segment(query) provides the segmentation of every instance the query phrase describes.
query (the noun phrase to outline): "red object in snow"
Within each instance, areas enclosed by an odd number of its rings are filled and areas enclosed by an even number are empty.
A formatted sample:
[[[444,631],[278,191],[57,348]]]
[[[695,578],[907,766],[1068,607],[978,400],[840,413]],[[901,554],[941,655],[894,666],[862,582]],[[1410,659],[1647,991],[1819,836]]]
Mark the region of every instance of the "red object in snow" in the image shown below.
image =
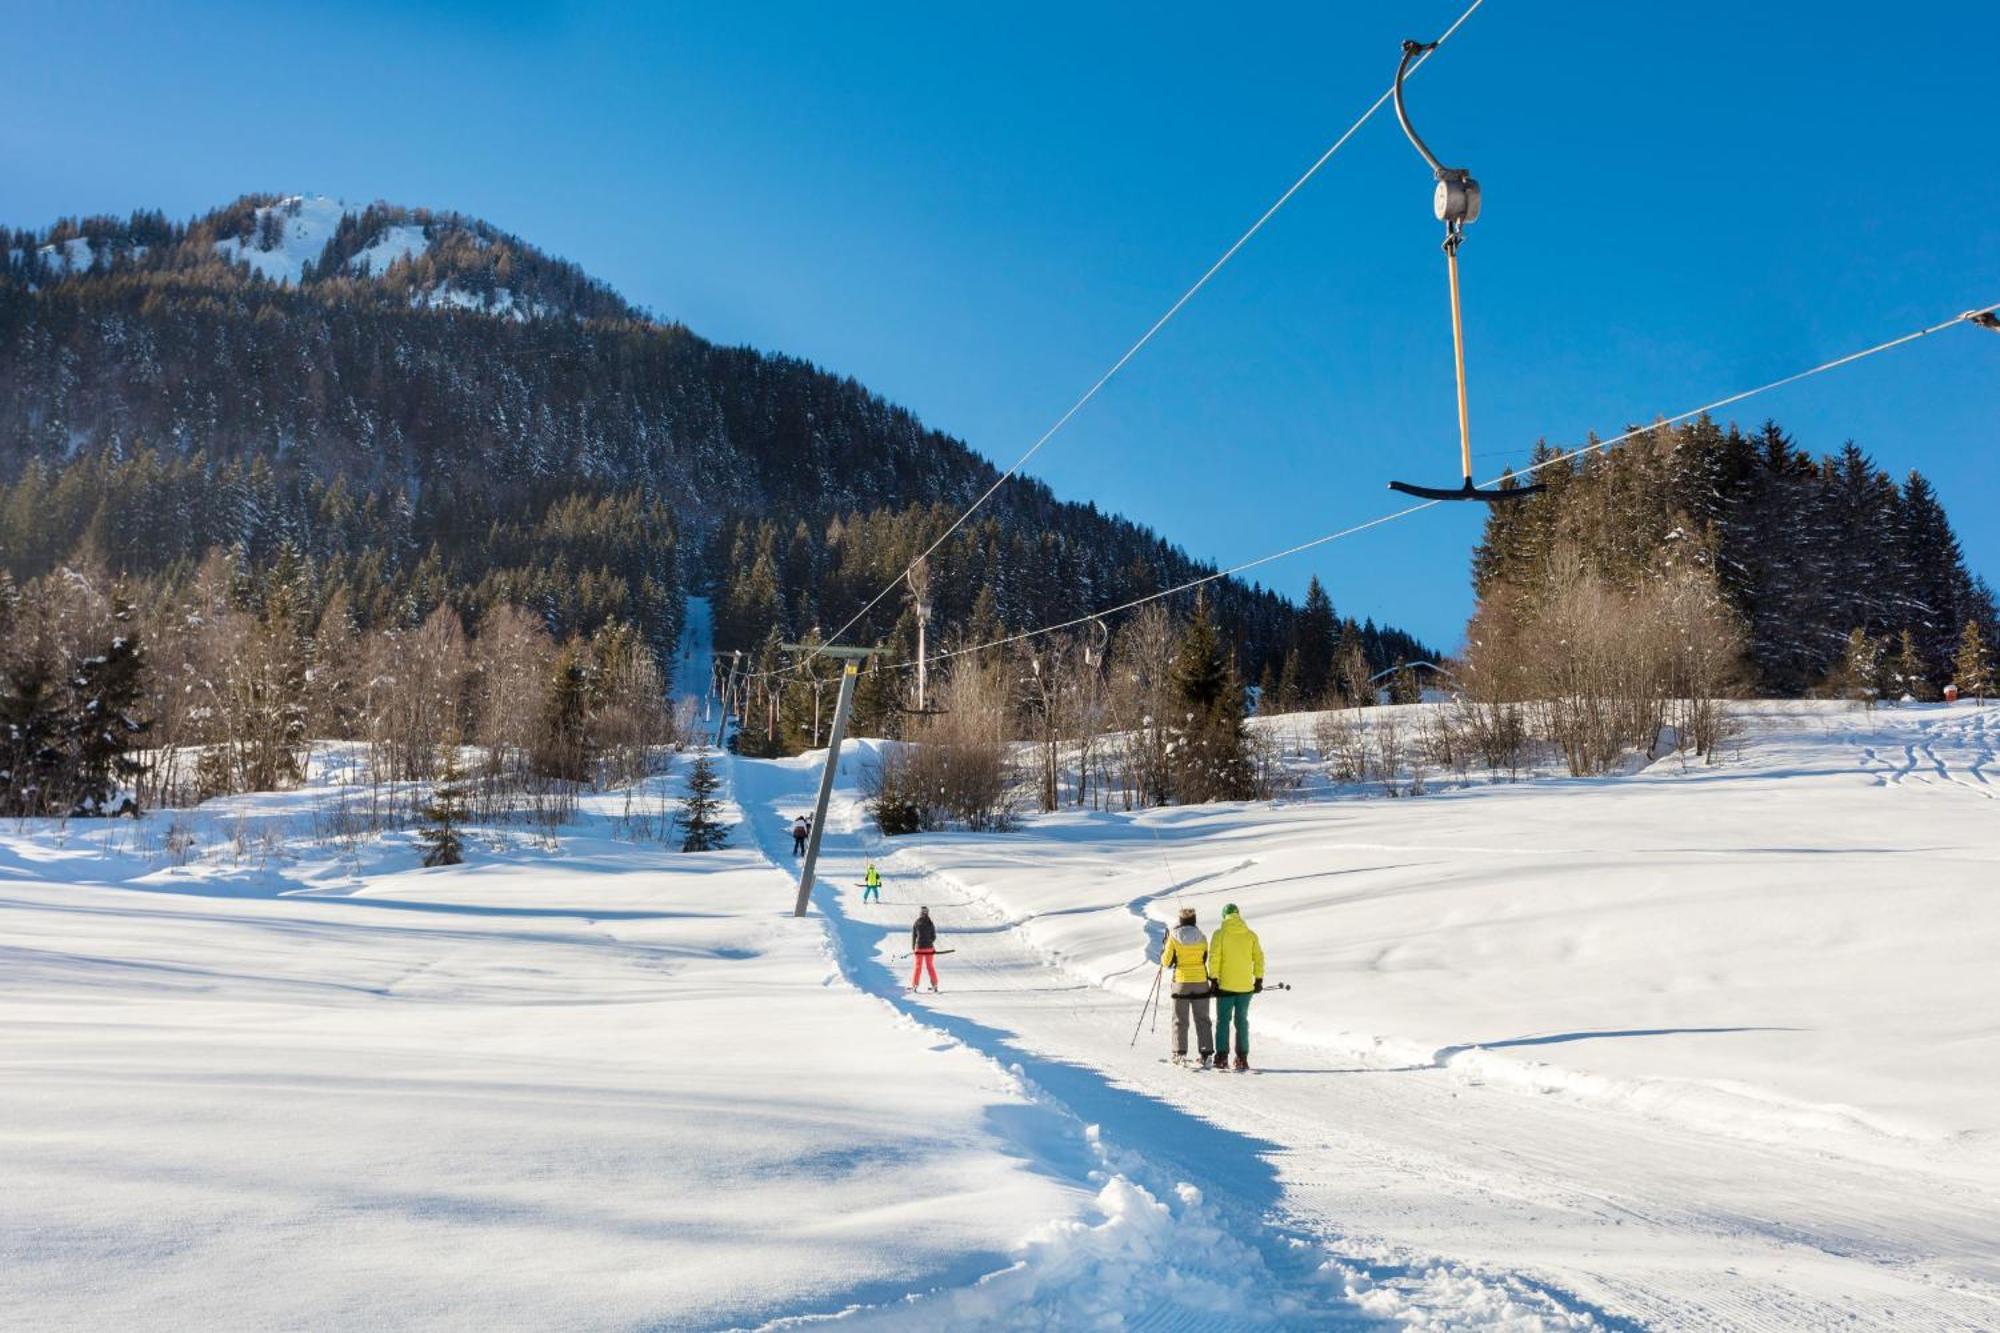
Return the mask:
[[[1949,704],[1956,702],[1959,696],[1958,686],[1954,683],[1945,685],[1943,692],[1944,701]]]

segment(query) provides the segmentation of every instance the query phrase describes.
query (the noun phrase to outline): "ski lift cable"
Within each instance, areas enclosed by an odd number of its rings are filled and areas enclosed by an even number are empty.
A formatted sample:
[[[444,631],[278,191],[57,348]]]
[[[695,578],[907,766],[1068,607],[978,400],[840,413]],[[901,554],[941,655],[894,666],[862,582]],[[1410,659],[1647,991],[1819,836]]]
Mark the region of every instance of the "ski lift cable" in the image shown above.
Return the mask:
[[[916,564],[936,551],[1061,431],[1236,255],[1393,97],[1396,91],[1393,83],[1207,268],[1127,350],[1074,401],[935,541],[824,642],[830,646],[855,626],[887,596]],[[1486,1],[1473,0],[1435,43],[1411,64],[1408,72],[1414,74]]]
[[[1963,323],[1984,328],[2000,313],[1999,301],[1844,355],[1766,383],[1549,458],[1522,469],[1510,470],[1482,484],[1493,487],[1593,453],[1602,453],[1638,437],[1857,362]],[[1398,520],[1448,501],[1430,499],[1232,566],[1119,605],[1035,629],[929,656],[925,662],[934,663],[1071,629],[1189,591]],[[892,670],[914,668],[915,660],[893,664]]]

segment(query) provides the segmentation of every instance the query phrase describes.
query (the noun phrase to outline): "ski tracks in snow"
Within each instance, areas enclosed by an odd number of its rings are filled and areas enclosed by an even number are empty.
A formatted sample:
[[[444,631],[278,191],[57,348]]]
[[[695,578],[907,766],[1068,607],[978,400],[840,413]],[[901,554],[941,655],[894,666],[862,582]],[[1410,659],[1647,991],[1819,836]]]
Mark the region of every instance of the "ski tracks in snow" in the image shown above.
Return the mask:
[[[1261,1078],[1180,1071],[1158,1061],[1166,1034],[1135,1030],[1134,980],[1084,975],[1036,946],[1019,915],[987,896],[974,878],[929,867],[920,842],[885,843],[863,827],[861,803],[843,786],[829,820],[818,902],[844,978],[910,1020],[981,1053],[1066,1131],[1019,1140],[1025,1159],[1096,1196],[1097,1222],[1054,1225],[1023,1247],[1017,1264],[974,1285],[828,1315],[869,1327],[1114,1327],[1735,1328],[1973,1329],[1995,1326],[1996,1287],[1980,1264],[1949,1259],[1987,1252],[1987,1196],[1932,1177],[1924,1207],[1910,1205],[1910,1182],[1892,1168],[1782,1144],[1720,1139],[1700,1128],[1480,1082],[1462,1071],[1356,1055],[1259,1035]],[[735,763],[743,807],[769,857],[790,864],[775,810],[794,807],[815,776],[807,765]],[[906,933],[918,901],[930,903],[947,947],[939,996],[905,993]],[[1169,871],[1172,886],[1109,908],[1139,943],[1149,904],[1191,883]],[[888,901],[863,907],[857,886],[865,854],[874,854],[889,877]],[[1201,860],[1188,848],[1179,867],[1210,885],[1243,868],[1239,855]],[[1983,743],[1984,717],[1965,736],[1926,737],[1950,771],[1959,745]],[[1935,769],[1909,763],[1918,785],[1942,786]],[[980,844],[980,856],[1027,860]]]
[[[1878,785],[1889,788],[1928,787],[1962,790],[1989,800],[2000,800],[1989,771],[1995,760],[1994,709],[1977,706],[1970,712],[1912,719],[1893,716],[1893,721],[1915,728],[1914,738],[1861,746],[1859,768],[1873,775]],[[1899,751],[1894,759],[1885,757],[1883,750]],[[1878,726],[1891,718],[1877,713]]]
[[[1351,1245],[1323,1226],[1302,1226],[1290,1214],[1279,1167],[1286,1145],[1240,1132],[1086,1060],[1052,1056],[1015,1021],[1033,1016],[1077,1037],[1077,1052],[1127,1047],[1135,1015],[1130,999],[1078,980],[1035,949],[1010,919],[977,891],[924,867],[926,895],[952,953],[941,962],[944,992],[920,997],[906,992],[896,952],[915,907],[899,900],[864,907],[846,885],[860,876],[862,848],[874,844],[850,801],[830,815],[815,901],[826,917],[837,963],[847,981],[914,1021],[987,1056],[1019,1091],[1070,1127],[1068,1145],[1031,1137],[1019,1146],[1037,1165],[1094,1194],[1098,1222],[1057,1222],[1026,1242],[1016,1264],[967,1287],[912,1295],[903,1302],[798,1318],[789,1327],[831,1318],[869,1329],[1071,1327],[1206,1331],[1283,1328],[1500,1328],[1544,1330],[1636,1327],[1517,1273],[1483,1270],[1373,1242]],[[761,847],[781,868],[788,863],[778,825],[760,812],[797,803],[804,778],[780,766],[732,764],[734,783],[753,772],[759,784],[786,774],[801,785],[738,792]],[[1141,896],[1128,905],[1141,922],[1148,902],[1242,870],[1252,861],[1240,860]],[[1161,1071],[1147,1053],[1144,1061],[1161,1079],[1210,1079],[1220,1093],[1235,1075]],[[1150,1048],[1165,1041],[1158,1032],[1138,1036]]]

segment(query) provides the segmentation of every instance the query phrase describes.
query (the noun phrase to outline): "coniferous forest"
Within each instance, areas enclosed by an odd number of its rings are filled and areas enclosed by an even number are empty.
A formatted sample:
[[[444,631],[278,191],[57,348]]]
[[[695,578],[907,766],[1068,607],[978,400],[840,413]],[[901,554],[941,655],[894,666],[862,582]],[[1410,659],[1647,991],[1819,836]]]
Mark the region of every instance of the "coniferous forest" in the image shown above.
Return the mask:
[[[456,743],[481,743],[544,780],[582,780],[608,759],[623,770],[671,728],[658,699],[690,593],[713,598],[717,647],[745,655],[744,743],[770,753],[823,740],[831,673],[789,671],[781,643],[814,640],[860,616],[847,638],[916,656],[919,601],[907,588],[863,608],[941,534],[951,533],[925,564],[928,649],[948,651],[1143,597],[1212,572],[1153,532],[1011,479],[970,523],[950,525],[998,476],[991,463],[856,384],[794,359],[717,345],[632,307],[577,268],[473,218],[379,205],[352,211],[324,200],[252,196],[185,224],[149,212],[7,233],[0,278],[0,703],[9,724],[6,809],[21,813],[96,812],[126,799],[178,800],[295,781],[312,737],[366,739],[406,778],[435,777]],[[1896,482],[1855,447],[1816,459],[1770,424],[1752,436],[1705,420],[1648,433],[1609,454],[1537,452],[1544,494],[1494,509],[1472,569],[1480,601],[1462,677],[1494,706],[1567,689],[1544,647],[1592,621],[1654,625],[1653,697],[1746,691],[1789,696],[1852,681],[1857,662],[1876,663],[1869,689],[1930,697],[1952,676],[1967,636],[1998,642],[1992,592],[1968,571],[1940,500],[1920,475]],[[1107,724],[1150,735],[1113,779],[1133,801],[1244,789],[1231,760],[1192,776],[1143,756],[1196,753],[1234,726],[1221,716],[1184,736],[1161,719],[1255,707],[1275,712],[1414,694],[1416,677],[1394,667],[1438,655],[1404,632],[1341,616],[1316,580],[1302,605],[1227,578],[1206,585],[1199,605],[1012,648],[1005,681],[958,684],[1006,713],[1012,738],[1045,742],[1044,804],[1054,801],[1055,749]],[[916,735],[907,673],[871,669],[859,695],[862,727]],[[1098,709],[1087,674],[1109,661],[1124,683]],[[140,739],[167,762],[138,775],[123,754]],[[1168,688],[1198,662],[1201,688]]]
[[[1997,614],[1992,589],[1969,570],[1943,504],[1928,480],[1912,471],[1900,483],[1851,442],[1830,457],[1803,451],[1774,421],[1749,434],[1705,419],[1647,432],[1612,451],[1563,455],[1544,446],[1535,453],[1544,493],[1494,508],[1472,566],[1483,614],[1524,596],[1539,595],[1580,568],[1626,591],[1681,571],[1698,572],[1742,634],[1743,686],[1755,694],[1794,697],[1815,691],[1837,674],[1852,634],[1880,643],[1898,670],[1883,690],[1930,699],[1953,677],[1956,652],[1969,623],[1994,643]]]
[[[558,662],[589,663],[592,680],[634,680],[630,653],[643,651],[656,678],[676,642],[690,591],[715,598],[718,647],[760,655],[843,624],[998,476],[991,464],[858,385],[792,358],[715,345],[632,307],[574,267],[474,219],[378,204],[352,213],[299,197],[252,196],[185,224],[149,212],[7,233],[0,275],[0,562],[13,623],[7,671],[71,676],[131,623],[151,695],[134,705],[156,748],[205,756],[150,795],[168,800],[289,780],[302,737],[376,735],[380,699],[340,702],[341,682],[382,682],[386,662],[437,662],[445,702],[405,708],[405,717],[438,717],[403,739],[403,769],[429,774],[435,745],[484,730],[477,670],[488,636],[535,644],[514,714],[560,716]],[[1016,479],[935,554],[933,647],[1074,617],[1212,572],[1154,533]],[[1332,608],[1299,608],[1259,588],[1224,579],[1207,587],[1208,605],[1244,679],[1277,678]],[[1431,651],[1393,628],[1335,620],[1334,645],[1375,670]],[[848,636],[914,650],[908,605],[889,597]],[[795,749],[815,734],[802,698],[788,700],[769,743]],[[1299,703],[1322,697],[1334,680],[1309,651],[1284,688]],[[212,748],[253,724],[267,737],[225,764]],[[877,680],[873,723],[896,727]],[[42,789],[35,810],[76,803]]]

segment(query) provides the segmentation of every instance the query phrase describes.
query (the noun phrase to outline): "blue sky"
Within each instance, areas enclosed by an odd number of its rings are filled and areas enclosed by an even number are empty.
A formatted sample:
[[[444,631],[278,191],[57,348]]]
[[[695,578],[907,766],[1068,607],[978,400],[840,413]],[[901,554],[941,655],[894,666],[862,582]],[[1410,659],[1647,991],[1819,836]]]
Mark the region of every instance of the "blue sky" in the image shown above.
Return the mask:
[[[1401,37],[1436,35],[1463,5],[1414,1],[1225,11],[1214,6],[654,5],[613,8],[490,4],[8,5],[9,77],[0,84],[0,220],[16,226],[145,206],[185,218],[249,190],[308,191],[469,211],[578,262],[637,302],[715,339],[786,351],[854,376],[1003,463],[1016,457],[1389,81]],[[1999,10],[1990,3],[1634,6],[1490,0],[1411,86],[1413,116],[1444,158],[1481,178],[1487,205],[1463,250],[1475,447],[1494,470],[1544,436],[1561,443],[1677,411],[2000,297]],[[1385,112],[1033,464],[1058,491],[1147,521],[1198,556],[1231,563],[1385,512],[1390,475],[1448,483],[1456,471],[1448,332],[1428,173]],[[1895,473],[1918,467],[1938,482],[1977,571],[2000,577],[2000,337],[1963,328],[1736,409],[1747,425],[1771,415],[1820,452],[1853,438]],[[1453,506],[1261,570],[1292,595],[1319,573],[1343,611],[1396,621],[1449,646],[1470,608],[1466,561],[1480,515]]]

